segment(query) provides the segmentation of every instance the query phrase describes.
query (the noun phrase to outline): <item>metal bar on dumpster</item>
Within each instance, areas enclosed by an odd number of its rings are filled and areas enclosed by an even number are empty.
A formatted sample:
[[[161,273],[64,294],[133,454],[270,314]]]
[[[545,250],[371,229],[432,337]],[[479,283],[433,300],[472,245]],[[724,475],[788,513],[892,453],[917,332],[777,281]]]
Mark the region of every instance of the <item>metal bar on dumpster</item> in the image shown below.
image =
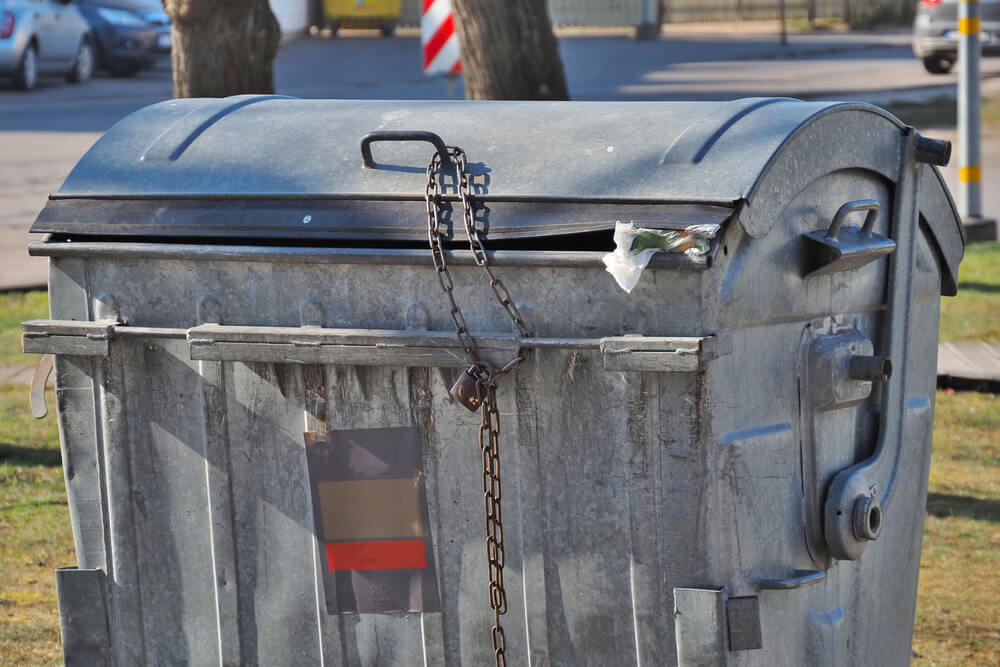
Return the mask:
[[[107,356],[109,352],[109,341],[114,331],[114,323],[109,321],[99,322],[90,322],[67,320],[32,320],[22,324],[22,349],[26,353],[57,354],[79,356]]]
[[[205,324],[188,330],[191,358],[197,360],[269,362],[274,363],[322,363],[440,367],[463,367],[468,364],[453,333],[441,331],[330,329],[314,327],[277,327],[231,326]],[[595,338],[522,338],[511,335],[489,333],[476,336],[478,347],[485,352],[509,355],[519,350],[552,348],[601,351],[605,369],[613,371],[696,372],[701,366],[702,343],[710,337],[678,337],[674,338],[631,336]]]
[[[426,367],[463,367],[468,364],[453,333],[444,331],[348,329],[203,324],[190,329],[130,326],[108,322],[33,320],[23,324],[23,343],[25,352],[107,357],[112,337],[188,339],[192,360],[282,363],[421,366]],[[594,338],[521,337],[502,333],[486,333],[475,337],[483,352],[509,356],[520,350],[552,348],[601,351],[607,371],[698,372],[707,351],[705,343],[721,337],[665,337],[625,336]]]
[[[331,248],[312,248],[265,246],[222,246],[199,244],[180,244],[125,242],[49,242],[35,241],[28,244],[28,255],[39,257],[88,257],[144,259],[179,259],[205,261],[364,264],[377,263],[390,266],[427,265],[427,251],[414,249]],[[604,267],[601,259],[607,252],[601,251],[512,251],[489,251],[491,265],[507,267]],[[680,253],[658,253],[650,262],[649,269],[681,267],[692,270],[706,270],[709,265],[709,255],[691,256]],[[449,266],[475,266],[475,258],[469,250],[445,251]]]

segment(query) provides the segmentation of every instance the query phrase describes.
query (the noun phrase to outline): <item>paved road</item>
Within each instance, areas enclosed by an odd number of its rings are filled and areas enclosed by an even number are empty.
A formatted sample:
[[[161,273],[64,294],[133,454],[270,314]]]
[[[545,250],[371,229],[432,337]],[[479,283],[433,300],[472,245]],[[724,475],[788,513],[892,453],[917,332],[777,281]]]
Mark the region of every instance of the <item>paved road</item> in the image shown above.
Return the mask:
[[[882,103],[915,95],[953,94],[956,77],[927,75],[909,50],[907,33],[792,34],[789,45],[781,48],[773,34],[699,34],[686,29],[672,35],[669,27],[663,40],[639,43],[624,36],[602,35],[563,36],[560,45],[572,97],[581,100],[639,100],[728,99],[745,96],[778,95],[814,98],[863,99]],[[28,238],[27,229],[49,192],[55,191],[78,158],[108,127],[128,113],[171,96],[171,75],[167,61],[131,80],[100,77],[81,86],[68,86],[58,80],[46,81],[29,95],[0,86],[0,194],[6,204],[0,211],[0,289],[45,284],[45,261],[27,258],[23,250]],[[428,99],[447,97],[445,80],[423,78],[418,67],[419,39],[414,35],[383,39],[360,32],[333,39],[302,39],[283,46],[276,62],[277,92],[307,98],[373,98]],[[983,60],[987,85],[1000,85],[1000,60]]]

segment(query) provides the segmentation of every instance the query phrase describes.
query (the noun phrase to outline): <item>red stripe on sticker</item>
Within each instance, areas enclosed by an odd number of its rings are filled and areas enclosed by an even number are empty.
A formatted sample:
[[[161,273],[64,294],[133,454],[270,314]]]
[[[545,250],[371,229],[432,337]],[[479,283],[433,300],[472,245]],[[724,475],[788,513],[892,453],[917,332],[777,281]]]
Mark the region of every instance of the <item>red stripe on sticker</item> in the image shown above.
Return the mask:
[[[446,42],[455,32],[453,16],[449,15],[432,37],[424,47],[424,68],[427,68],[437,55]]]
[[[386,540],[355,542],[335,542],[326,544],[329,571],[372,570],[426,569],[427,564],[425,540]]]

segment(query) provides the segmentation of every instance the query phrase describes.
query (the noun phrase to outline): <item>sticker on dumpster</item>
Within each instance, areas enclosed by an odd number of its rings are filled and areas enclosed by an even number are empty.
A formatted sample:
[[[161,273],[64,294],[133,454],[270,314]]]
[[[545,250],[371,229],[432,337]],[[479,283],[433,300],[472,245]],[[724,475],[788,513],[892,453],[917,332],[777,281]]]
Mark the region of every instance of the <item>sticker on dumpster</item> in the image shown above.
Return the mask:
[[[429,529],[429,520],[418,430],[410,427],[331,431],[326,434],[306,431],[305,440],[317,537],[321,546],[322,570],[327,609],[330,614],[441,611]]]

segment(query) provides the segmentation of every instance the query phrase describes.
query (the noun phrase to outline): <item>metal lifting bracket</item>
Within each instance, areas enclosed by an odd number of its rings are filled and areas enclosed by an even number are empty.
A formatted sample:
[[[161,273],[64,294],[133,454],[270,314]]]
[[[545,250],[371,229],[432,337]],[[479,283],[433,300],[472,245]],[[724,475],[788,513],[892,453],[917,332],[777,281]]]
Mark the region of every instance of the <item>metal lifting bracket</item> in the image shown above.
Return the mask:
[[[907,369],[905,363],[899,363],[893,377],[884,385],[878,441],[872,456],[837,474],[830,485],[824,509],[824,534],[831,556],[843,560],[854,560],[861,556],[869,542],[878,538],[882,528],[884,514],[890,503],[895,477],[902,451],[902,422],[906,403]],[[918,171],[917,150],[922,138],[912,128],[908,128],[903,143],[900,174],[896,185],[891,232],[896,248],[890,259],[887,327],[882,356],[901,361],[907,358],[905,351],[911,321],[913,269],[917,233],[918,199]]]

